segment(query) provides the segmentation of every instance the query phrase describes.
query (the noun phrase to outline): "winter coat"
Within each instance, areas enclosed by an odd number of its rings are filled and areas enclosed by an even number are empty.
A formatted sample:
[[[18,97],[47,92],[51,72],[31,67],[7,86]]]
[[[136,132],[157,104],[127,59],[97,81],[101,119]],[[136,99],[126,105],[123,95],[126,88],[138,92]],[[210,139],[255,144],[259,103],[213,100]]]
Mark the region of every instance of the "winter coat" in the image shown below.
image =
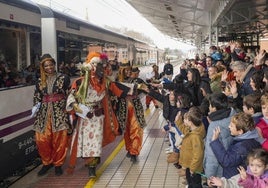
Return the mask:
[[[222,186],[218,188],[242,188],[242,186],[238,185],[238,181],[240,177],[240,174],[238,174],[228,179],[223,177],[221,177],[222,185]]]
[[[247,174],[247,178],[244,180],[242,180],[241,177],[238,181],[238,185],[242,186],[244,188],[267,188],[268,186],[268,170],[266,170],[262,176],[258,177],[256,177],[248,173]]]
[[[204,164],[204,167],[205,173],[207,177],[215,176],[220,177],[222,176],[222,168],[216,157],[213,152],[210,146],[210,144],[213,134],[213,132],[216,127],[220,127],[221,131],[221,135],[220,135],[219,139],[222,143],[225,149],[227,149],[232,142],[233,138],[230,134],[229,128],[228,127],[230,123],[231,119],[232,116],[236,113],[234,109],[230,108],[225,109],[219,110],[210,114],[209,117],[211,121],[208,128],[206,137],[205,142]]]
[[[257,140],[260,138],[256,129],[252,130],[254,131],[248,131],[245,133],[241,135],[237,136],[235,136],[233,141],[231,145],[226,149],[223,145],[219,138],[211,142],[210,145],[212,150],[221,166],[223,167],[223,177],[228,178],[230,178],[240,172],[236,169],[240,166],[244,166],[242,167],[246,168],[246,164],[245,164],[248,153],[252,150],[256,148],[261,147],[260,143]]]
[[[181,144],[180,153],[179,164],[184,167],[190,169],[190,171],[195,172],[202,172],[203,170],[203,165],[202,163],[204,155],[204,138],[206,134],[205,128],[203,124],[202,124],[195,129],[191,131],[182,121],[181,117],[176,123],[177,126],[184,136]]]
[[[163,96],[163,95],[153,90],[149,90],[151,91],[147,94],[150,96],[162,103],[163,103],[163,116],[166,120],[170,122],[174,122],[176,116],[179,111],[181,111],[184,115],[184,113],[189,110],[186,108],[178,108],[175,106],[171,105],[169,99],[169,95],[167,95]]]
[[[258,121],[260,122],[256,125],[259,130],[260,128],[262,135],[262,137],[268,139],[268,124],[264,118],[262,118]]]
[[[251,79],[253,72],[254,74],[255,68],[251,66],[253,65],[249,65],[245,71],[243,76],[242,76],[240,81],[241,83],[241,87],[239,91],[239,93],[242,97],[247,95],[253,93],[253,90],[251,86],[250,85],[250,77]]]

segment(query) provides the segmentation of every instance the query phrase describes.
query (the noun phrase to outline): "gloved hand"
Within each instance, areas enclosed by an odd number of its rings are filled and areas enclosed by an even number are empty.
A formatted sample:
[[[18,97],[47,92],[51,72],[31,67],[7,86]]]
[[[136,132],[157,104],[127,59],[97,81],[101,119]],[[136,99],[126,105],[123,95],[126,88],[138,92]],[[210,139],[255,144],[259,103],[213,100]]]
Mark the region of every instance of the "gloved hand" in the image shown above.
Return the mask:
[[[40,101],[39,103],[38,103],[34,106],[32,108],[32,113],[30,117],[32,117],[30,118],[34,117],[37,112],[38,112],[41,105]]]

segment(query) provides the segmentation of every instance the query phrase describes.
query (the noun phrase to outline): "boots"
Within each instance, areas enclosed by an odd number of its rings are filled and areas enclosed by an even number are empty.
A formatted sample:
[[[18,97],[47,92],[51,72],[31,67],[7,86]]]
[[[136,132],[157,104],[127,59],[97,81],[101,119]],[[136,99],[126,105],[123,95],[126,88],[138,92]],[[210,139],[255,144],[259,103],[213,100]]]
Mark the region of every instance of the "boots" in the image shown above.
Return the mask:
[[[179,153],[175,152],[173,152],[167,156],[167,162],[170,163],[174,163],[178,162],[179,158]]]
[[[63,174],[63,170],[62,170],[61,166],[56,166],[55,169],[55,175],[57,176],[61,176]]]
[[[51,167],[52,169],[53,165],[51,164],[47,165],[43,165],[40,171],[38,172],[38,176],[42,176],[46,174]]]
[[[132,157],[131,156],[130,152],[127,152],[126,157],[128,158]]]
[[[137,156],[135,155],[131,155],[130,158],[132,159],[129,159],[133,162],[131,163],[136,163],[137,161]]]
[[[95,178],[96,176],[96,167],[94,166],[90,166],[88,167],[89,173],[89,178]]]

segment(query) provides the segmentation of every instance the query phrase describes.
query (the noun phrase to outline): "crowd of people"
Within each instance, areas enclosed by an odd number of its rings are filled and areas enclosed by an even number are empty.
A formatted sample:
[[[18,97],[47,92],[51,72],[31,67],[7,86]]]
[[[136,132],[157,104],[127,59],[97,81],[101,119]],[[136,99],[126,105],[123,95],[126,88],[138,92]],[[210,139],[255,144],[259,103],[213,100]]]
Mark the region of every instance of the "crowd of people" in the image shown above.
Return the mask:
[[[268,159],[268,56],[265,50],[254,53],[249,49],[246,53],[242,42],[234,41],[222,49],[211,45],[209,56],[203,53],[201,58],[198,54],[195,59],[185,60],[181,66],[179,74],[174,75],[173,66],[169,61],[165,64],[163,72],[159,73],[159,68],[156,64],[152,66],[152,72],[148,73],[145,80],[139,78],[139,68],[132,66],[128,63],[123,63],[118,67],[114,67],[110,62],[105,54],[94,52],[88,54],[86,61],[81,67],[81,77],[77,79],[71,85],[68,75],[55,71],[55,60],[47,54],[41,58],[40,69],[40,77],[37,82],[34,97],[34,105],[37,110],[35,125],[37,147],[42,160],[43,166],[38,173],[39,177],[46,174],[49,169],[54,166],[56,175],[61,175],[63,172],[61,168],[66,158],[67,149],[71,150],[68,173],[73,173],[78,156],[85,160],[85,165],[88,169],[90,178],[96,178],[96,167],[100,162],[102,147],[114,141],[115,137],[123,134],[127,153],[126,155],[132,162],[136,164],[142,146],[143,136],[143,130],[146,125],[144,114],[144,105],[148,108],[152,101],[156,109],[162,106],[163,116],[168,123],[162,128],[168,135],[170,146],[166,151],[168,163],[173,163],[178,170],[178,175],[185,178],[185,183],[190,188],[196,188],[203,187],[205,183],[210,187],[256,187],[263,188],[268,186],[268,173],[267,169]],[[146,94],[146,104],[142,104],[139,96],[142,93]],[[206,177],[206,182],[202,181]]]
[[[256,187],[263,188],[268,186],[268,171],[267,167],[268,157],[268,89],[268,68],[267,70],[268,55],[264,49],[255,53],[249,48],[246,53],[244,45],[239,41],[232,41],[227,46],[221,47],[211,46],[209,56],[203,53],[201,57],[197,54],[195,59],[188,59],[181,65],[179,74],[175,76],[172,82],[163,80],[160,84],[150,84],[153,86],[166,91],[165,94],[156,93],[154,89],[146,86],[144,90],[152,97],[163,103],[163,116],[167,121],[167,125],[162,128],[167,132],[170,140],[170,147],[166,150],[168,163],[174,163],[175,167],[179,169],[179,175],[186,178],[184,184],[191,188],[203,187],[205,185],[211,187]],[[205,177],[206,181],[202,181]]]

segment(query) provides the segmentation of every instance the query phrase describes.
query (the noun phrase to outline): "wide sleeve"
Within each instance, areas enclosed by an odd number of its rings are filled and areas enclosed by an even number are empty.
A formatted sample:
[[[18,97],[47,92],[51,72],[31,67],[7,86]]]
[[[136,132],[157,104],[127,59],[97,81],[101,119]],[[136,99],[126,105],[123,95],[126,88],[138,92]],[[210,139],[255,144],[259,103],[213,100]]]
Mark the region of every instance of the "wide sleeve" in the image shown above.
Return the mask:
[[[79,86],[81,83],[83,78],[81,77],[77,79],[73,81],[73,82],[71,86],[71,90],[70,88],[69,94],[67,98],[66,106],[66,110],[69,112],[73,110],[73,106],[72,104],[76,102],[77,102],[75,96],[76,91],[78,90]]]
[[[132,91],[133,93],[133,88],[134,84],[129,84],[117,82],[111,82],[109,86],[109,89],[115,96],[120,97],[124,97],[122,98],[126,97],[129,93],[130,95]]]
[[[34,106],[38,103],[42,101],[42,97],[43,97],[42,93],[40,89],[40,79],[39,79],[35,86],[33,100],[33,106]]]

